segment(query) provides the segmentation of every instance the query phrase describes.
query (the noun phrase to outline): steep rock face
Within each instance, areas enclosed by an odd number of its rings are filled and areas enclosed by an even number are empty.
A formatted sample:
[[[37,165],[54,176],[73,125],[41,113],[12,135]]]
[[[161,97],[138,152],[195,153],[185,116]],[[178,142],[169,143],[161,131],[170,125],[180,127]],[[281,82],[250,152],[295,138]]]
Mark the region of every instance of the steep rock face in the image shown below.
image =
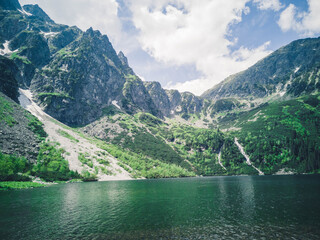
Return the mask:
[[[50,63],[36,74],[31,85],[31,89],[37,94],[38,101],[44,106],[47,113],[65,123],[72,125],[83,125],[95,120],[101,115],[103,106],[109,104],[114,100],[120,101],[122,89],[125,82],[123,75],[120,69],[122,65],[106,36],[102,36],[99,32],[94,32],[91,28],[78,39],[56,53]]]
[[[127,58],[123,53],[121,50],[118,54],[118,57],[122,64],[122,68],[124,71],[125,72],[128,74],[135,75],[135,74],[130,66],[129,66]]]
[[[199,98],[191,93],[187,92],[180,93],[179,91],[175,90],[164,90],[158,82],[144,82],[144,84],[151,97],[157,108],[161,111],[163,115],[168,117],[173,116],[176,114],[191,114],[200,113],[202,110],[203,100]]]
[[[10,42],[9,46],[12,51],[18,50],[17,51],[19,52],[19,56],[24,57],[30,61],[36,68],[41,67],[45,65],[49,62],[50,58],[50,51],[46,40],[39,32],[33,31],[22,31],[13,38]]]
[[[37,68],[40,68],[49,62],[50,58],[50,50],[47,41],[47,35],[42,31],[50,31],[61,30],[67,26],[56,24],[52,21],[47,22],[49,19],[27,13],[24,9],[17,11],[0,11],[0,42],[1,54],[12,59],[18,67],[20,74],[19,83],[20,87],[26,88],[30,86],[31,81]],[[27,9],[33,9],[31,6]]]
[[[156,106],[153,101],[145,87],[142,81],[135,76],[131,75],[132,76],[128,75],[130,76],[126,78],[126,82],[123,88],[123,94],[125,98],[125,99],[122,100],[122,105],[125,110],[129,113],[133,113],[139,111],[148,112],[158,117],[163,117],[162,113],[156,108]]]
[[[166,92],[170,101],[171,105],[171,114],[189,114],[200,113],[201,111],[202,106],[203,102],[202,99],[199,98],[191,93],[188,92],[180,93],[176,90],[166,90]]]
[[[18,70],[15,64],[10,60],[2,56],[0,56],[0,91],[2,92],[16,102],[18,102],[19,93],[18,92],[18,83],[15,77],[15,73],[16,74]]]
[[[171,112],[171,104],[168,96],[165,90],[161,87],[160,83],[156,82],[144,82],[144,84],[151,97],[157,108],[158,109],[161,111],[164,116],[170,116]]]
[[[5,43],[6,40],[10,40],[12,38],[17,34],[23,30],[27,28],[28,24],[21,13],[17,11],[0,11],[0,43]]]
[[[273,94],[278,94],[282,96],[286,94],[297,96],[304,94],[309,94],[320,89],[319,75],[320,71],[320,38],[315,38],[313,39],[304,39],[295,41],[279,49],[257,63],[245,71],[239,73],[231,76],[213,88],[205,92],[201,97],[212,99],[217,99],[229,97],[244,98],[261,98]]]
[[[81,34],[81,30],[76,27],[68,27],[59,32],[50,32],[45,34],[45,35],[47,39],[51,54],[53,54],[65,47],[72,42],[78,38]]]
[[[119,58],[109,41],[108,37],[91,28],[83,33],[74,28],[68,28],[50,40],[49,41],[55,48],[64,47],[54,54],[50,63],[36,73],[31,84],[31,89],[36,93],[36,97],[39,103],[41,103],[47,113],[61,121],[69,125],[84,125],[92,122],[102,116],[104,108],[116,102],[126,111],[130,113],[141,111],[146,111],[161,117],[144,86],[141,80],[134,75],[132,70],[128,65],[125,57],[120,54],[121,58]]]
[[[201,112],[203,102],[202,101],[202,100],[193,94],[189,92],[185,92],[181,93],[181,101],[182,108],[184,111],[192,114]]]
[[[21,9],[21,7],[18,0],[0,0],[0,9],[5,10],[14,10]]]

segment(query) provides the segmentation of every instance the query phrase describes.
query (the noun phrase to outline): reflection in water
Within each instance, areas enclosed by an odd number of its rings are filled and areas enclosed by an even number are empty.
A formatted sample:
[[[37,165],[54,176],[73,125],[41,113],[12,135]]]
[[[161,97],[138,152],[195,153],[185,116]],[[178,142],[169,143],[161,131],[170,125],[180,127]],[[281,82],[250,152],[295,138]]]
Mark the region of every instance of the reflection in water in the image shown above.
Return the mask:
[[[239,185],[241,193],[242,199],[241,204],[242,202],[242,207],[240,208],[242,211],[243,217],[245,222],[250,223],[251,223],[254,217],[255,211],[255,202],[254,189],[252,176],[247,176],[249,177],[240,177],[239,180]]]
[[[83,183],[77,184],[62,184],[40,189],[0,192],[0,239],[122,239],[272,239],[320,239],[320,207],[318,203],[320,199],[320,176],[265,176],[263,177],[224,177],[171,179],[136,181]]]

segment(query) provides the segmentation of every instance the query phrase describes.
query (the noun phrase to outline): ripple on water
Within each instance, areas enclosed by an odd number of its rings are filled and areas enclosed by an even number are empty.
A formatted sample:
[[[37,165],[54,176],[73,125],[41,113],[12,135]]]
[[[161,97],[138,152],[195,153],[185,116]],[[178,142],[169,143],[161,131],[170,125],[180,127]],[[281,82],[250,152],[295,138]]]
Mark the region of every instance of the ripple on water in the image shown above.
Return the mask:
[[[43,189],[36,189],[29,191],[0,192],[0,240],[29,239],[129,239],[320,239],[320,195],[319,191],[320,177],[306,176],[287,176],[283,177],[273,176],[262,177],[227,177],[159,180],[145,181],[112,182],[57,185]]]

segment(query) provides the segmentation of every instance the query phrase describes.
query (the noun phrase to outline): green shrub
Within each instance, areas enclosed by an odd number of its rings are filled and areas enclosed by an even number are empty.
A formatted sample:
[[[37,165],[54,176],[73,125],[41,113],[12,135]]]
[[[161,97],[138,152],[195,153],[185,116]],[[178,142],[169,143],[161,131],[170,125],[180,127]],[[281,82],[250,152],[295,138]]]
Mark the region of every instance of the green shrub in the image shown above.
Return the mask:
[[[0,181],[30,181],[30,178],[21,174],[26,171],[28,167],[27,159],[23,157],[17,157],[12,155],[8,155],[0,153]]]
[[[77,172],[70,171],[68,163],[63,157],[64,150],[60,148],[57,148],[57,144],[46,142],[41,144],[37,160],[37,164],[33,166],[32,173],[34,175],[42,178],[47,181],[68,180],[75,178],[79,178],[80,176]]]

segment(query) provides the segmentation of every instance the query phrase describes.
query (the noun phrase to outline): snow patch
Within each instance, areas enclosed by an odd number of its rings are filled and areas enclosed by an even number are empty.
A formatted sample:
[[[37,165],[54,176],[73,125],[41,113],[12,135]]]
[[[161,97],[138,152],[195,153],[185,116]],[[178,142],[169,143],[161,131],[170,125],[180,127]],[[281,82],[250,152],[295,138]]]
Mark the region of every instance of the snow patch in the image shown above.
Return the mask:
[[[121,110],[121,108],[118,104],[118,101],[114,100],[113,99],[112,103],[114,106]]]
[[[301,66],[297,67],[296,67],[294,71],[294,73],[298,72],[300,70]]]
[[[63,64],[60,68],[62,71],[69,72],[68,69],[68,64]]]
[[[56,35],[60,33],[58,32],[41,32],[41,34],[43,34],[46,38],[55,36]]]
[[[226,171],[227,171],[227,170],[223,164],[222,165],[221,158],[221,154],[222,146],[221,148],[218,155],[218,162],[221,167]]]
[[[254,166],[250,160],[249,156],[245,153],[244,148],[239,144],[241,143],[239,143],[237,138],[235,138],[235,143],[243,156],[245,157],[247,165],[252,166],[255,170],[259,172],[259,175],[264,175],[264,173],[256,167]]]
[[[4,44],[3,43],[4,49],[0,49],[0,55],[4,55],[14,53],[12,52],[16,52],[19,50],[11,51],[9,48],[9,43],[11,42],[6,40]]]
[[[32,16],[32,14],[27,12],[23,9],[22,10],[18,9],[18,11],[25,15],[30,16]]]

